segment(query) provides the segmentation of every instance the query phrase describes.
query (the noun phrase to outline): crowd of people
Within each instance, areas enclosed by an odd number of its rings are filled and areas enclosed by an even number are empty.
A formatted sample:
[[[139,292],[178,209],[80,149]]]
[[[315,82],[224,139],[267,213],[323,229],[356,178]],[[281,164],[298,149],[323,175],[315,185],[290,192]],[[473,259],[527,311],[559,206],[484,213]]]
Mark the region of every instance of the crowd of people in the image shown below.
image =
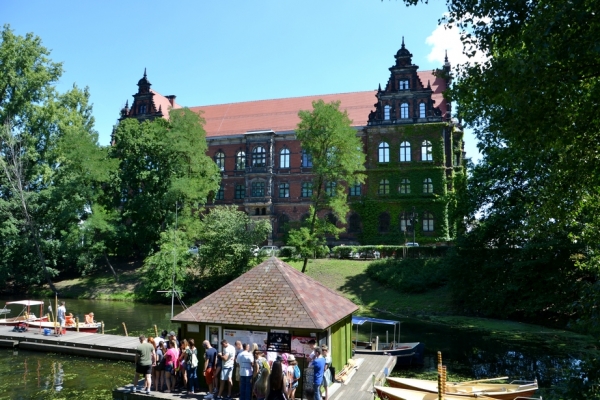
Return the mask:
[[[268,361],[265,353],[255,344],[237,342],[233,345],[222,339],[220,350],[213,348],[208,340],[203,341],[204,355],[202,362],[198,357],[198,352],[193,339],[178,341],[175,332],[163,331],[158,338],[139,336],[140,343],[136,357],[136,369],[132,391],[137,392],[140,375],[144,377],[144,384],[140,391],[150,394],[152,390],[167,393],[176,392],[199,393],[198,369],[201,370],[209,390],[204,399],[232,399],[233,379],[239,382],[239,400],[289,400],[294,399],[301,375],[297,360],[293,354],[278,354],[273,361]],[[316,346],[315,341],[310,341],[312,351],[308,360],[314,371],[312,388],[315,392],[314,400],[328,399],[328,389],[332,381],[331,362],[327,346]]]

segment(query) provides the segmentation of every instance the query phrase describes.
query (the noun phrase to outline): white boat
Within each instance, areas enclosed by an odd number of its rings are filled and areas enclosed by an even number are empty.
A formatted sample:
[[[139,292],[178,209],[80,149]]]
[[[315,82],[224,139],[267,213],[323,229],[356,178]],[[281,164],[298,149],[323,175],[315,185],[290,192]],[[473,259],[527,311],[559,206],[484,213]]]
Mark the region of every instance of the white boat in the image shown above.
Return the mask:
[[[375,386],[375,390],[381,400],[438,400],[439,398],[438,394],[420,391],[404,389],[389,387]],[[444,400],[465,400],[465,397],[453,395],[454,394],[444,394]],[[477,396],[477,399],[484,400],[495,400],[491,397],[485,396]]]
[[[97,333],[100,327],[101,327],[101,323],[78,323],[80,324],[75,324],[63,326],[62,328],[67,331],[76,331],[90,333]],[[48,328],[52,330],[58,329],[58,325],[53,322],[30,321],[26,323],[30,328],[35,329],[43,329]]]
[[[0,326],[16,326],[22,323],[45,321],[48,321],[48,317],[46,315],[42,315],[44,302],[43,301],[27,300],[22,300],[18,301],[13,301],[7,302],[3,309],[0,310],[0,315],[3,315],[5,317],[0,318]],[[9,305],[22,305],[23,307],[22,311],[20,312],[18,316],[14,317],[7,318],[6,315],[10,313],[10,309],[6,307]],[[31,307],[40,305],[40,313],[41,317],[37,317],[34,313],[31,312]]]

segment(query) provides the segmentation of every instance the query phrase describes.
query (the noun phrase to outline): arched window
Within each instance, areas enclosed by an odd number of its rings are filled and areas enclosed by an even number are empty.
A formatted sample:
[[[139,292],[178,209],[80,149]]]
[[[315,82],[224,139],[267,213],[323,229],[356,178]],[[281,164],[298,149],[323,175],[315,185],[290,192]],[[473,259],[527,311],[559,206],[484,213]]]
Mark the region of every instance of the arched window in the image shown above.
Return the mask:
[[[358,214],[356,213],[352,213],[349,218],[348,229],[348,233],[355,233],[360,232],[361,228],[360,227],[360,218]]]
[[[389,180],[385,179],[381,179],[379,183],[378,192],[379,195],[388,195],[389,193]]]
[[[380,233],[385,233],[389,231],[390,223],[390,217],[389,213],[385,212],[379,215],[379,224],[378,228]]]
[[[402,103],[400,107],[401,114],[400,117],[402,119],[408,119],[409,117],[409,107],[408,103]]]
[[[420,103],[419,106],[419,118],[426,118],[426,104],[424,103]]]
[[[432,161],[432,145],[430,141],[425,140],[422,142],[421,155],[421,160],[424,161]]]
[[[428,194],[429,194],[433,193],[433,186],[432,179],[430,178],[426,178],[423,182],[423,193]]]
[[[405,141],[400,144],[400,162],[410,162],[411,160],[411,147],[409,141]]]
[[[313,194],[313,189],[312,182],[303,182],[301,186],[301,197],[311,197]]]
[[[223,171],[225,170],[225,154],[222,152],[220,151],[216,153],[214,157],[215,162],[220,170]]]
[[[388,163],[389,161],[389,146],[387,142],[380,142],[378,148],[378,162],[381,163]]]
[[[423,218],[423,231],[426,232],[430,232],[434,231],[434,219],[432,214],[428,212],[425,212]]]
[[[246,159],[245,152],[241,151],[239,151],[236,155],[236,162],[235,166],[236,170],[244,170],[246,165]]]
[[[260,146],[253,148],[252,155],[252,166],[255,167],[264,167],[266,164],[266,153],[264,148]]]
[[[251,189],[251,193],[252,197],[264,197],[265,193],[265,182],[263,181],[258,181],[256,182],[252,182]]]
[[[410,180],[408,179],[402,179],[400,183],[399,189],[399,193],[402,194],[410,194]]]
[[[326,194],[330,197],[335,196],[336,192],[336,182],[327,182],[325,186]]]
[[[385,105],[384,108],[384,120],[390,120],[390,109],[391,109],[390,105]]]
[[[278,220],[278,232],[281,233],[286,233],[289,227],[289,217],[285,214],[281,214]]]
[[[290,153],[289,149],[285,148],[283,148],[280,152],[280,168],[290,168]]]
[[[290,187],[289,183],[280,183],[279,186],[279,197],[282,198],[289,198],[290,196]]]
[[[302,150],[302,167],[311,167],[313,166],[312,161],[312,155],[307,152],[306,150]]]

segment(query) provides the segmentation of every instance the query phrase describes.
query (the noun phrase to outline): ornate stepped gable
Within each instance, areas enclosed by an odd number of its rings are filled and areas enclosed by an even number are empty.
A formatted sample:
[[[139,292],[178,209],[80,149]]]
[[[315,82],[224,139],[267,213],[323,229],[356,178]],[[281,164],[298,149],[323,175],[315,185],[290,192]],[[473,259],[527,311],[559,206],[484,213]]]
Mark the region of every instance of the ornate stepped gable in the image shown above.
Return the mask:
[[[369,114],[368,125],[403,124],[450,121],[450,104],[444,99],[441,103],[436,105],[432,97],[434,93],[431,81],[427,81],[426,85],[421,80],[417,71],[419,66],[412,64],[412,54],[406,49],[403,38],[401,47],[395,55],[396,64],[388,69],[391,73],[384,90],[379,86],[376,96],[378,100],[374,105],[376,109]],[[443,69],[434,71],[432,75],[436,81],[435,84],[446,88],[449,79],[450,65],[446,56]],[[446,82],[436,82],[442,79]]]
[[[151,84],[147,78],[146,70],[145,68],[143,77],[139,80],[137,84],[139,88],[137,93],[133,95],[134,99],[131,109],[128,106],[128,100],[125,106],[121,111],[121,116],[119,120],[132,117],[141,121],[146,120],[152,120],[158,117],[164,117],[161,104],[157,110],[154,100],[155,93],[150,89]]]

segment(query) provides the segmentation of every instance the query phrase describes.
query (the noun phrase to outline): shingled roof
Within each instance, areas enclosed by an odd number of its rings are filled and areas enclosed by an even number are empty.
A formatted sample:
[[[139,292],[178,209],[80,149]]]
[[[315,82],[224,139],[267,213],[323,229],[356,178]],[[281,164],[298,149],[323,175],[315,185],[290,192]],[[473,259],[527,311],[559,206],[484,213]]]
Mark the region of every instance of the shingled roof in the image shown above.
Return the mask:
[[[350,315],[358,309],[356,305],[339,294],[275,257],[271,257],[265,261],[210,295],[173,317],[172,322],[188,322],[280,328],[324,330],[344,318]]]

